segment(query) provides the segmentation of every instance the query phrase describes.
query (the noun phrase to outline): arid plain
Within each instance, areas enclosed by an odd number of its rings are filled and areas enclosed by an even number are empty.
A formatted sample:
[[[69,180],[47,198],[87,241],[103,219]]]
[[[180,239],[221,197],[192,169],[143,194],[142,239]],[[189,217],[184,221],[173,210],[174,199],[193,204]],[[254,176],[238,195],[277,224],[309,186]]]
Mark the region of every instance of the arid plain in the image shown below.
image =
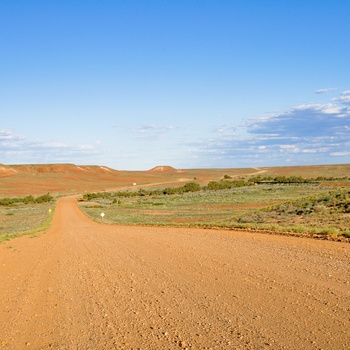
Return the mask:
[[[170,167],[160,167],[144,172],[119,171],[103,167],[90,167],[70,165],[30,165],[24,166],[0,166],[0,197],[50,193],[59,196],[51,227],[36,235],[17,238],[0,245],[0,349],[288,349],[350,349],[350,245],[345,243],[258,233],[208,229],[130,226],[99,224],[86,217],[77,206],[77,196],[83,192],[119,189],[132,189],[139,186],[155,187],[176,186],[195,179],[201,184],[220,179],[225,175],[236,177],[258,174],[344,177],[349,175],[349,165],[275,168],[178,170]]]

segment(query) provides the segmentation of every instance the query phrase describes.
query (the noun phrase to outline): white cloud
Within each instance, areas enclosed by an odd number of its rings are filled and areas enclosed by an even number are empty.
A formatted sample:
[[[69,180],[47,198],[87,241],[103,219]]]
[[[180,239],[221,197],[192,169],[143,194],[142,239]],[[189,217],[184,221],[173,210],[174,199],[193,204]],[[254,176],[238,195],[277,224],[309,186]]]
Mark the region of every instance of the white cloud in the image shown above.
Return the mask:
[[[350,154],[350,152],[333,152],[329,154],[332,156],[335,157],[349,156]]]
[[[340,96],[341,97],[335,98],[334,97],[333,101],[336,101],[341,103],[345,105],[350,105],[350,90],[345,90],[347,91],[342,92]]]
[[[82,144],[70,144],[59,142],[55,142],[33,141],[25,138],[25,137],[17,135],[7,130],[2,129],[0,132],[0,155],[2,162],[11,163],[15,162],[20,163],[67,162],[73,162],[77,159],[85,158],[87,159],[101,152],[96,145]]]
[[[294,145],[280,145],[279,147],[282,149],[293,149],[297,147]]]
[[[218,159],[229,167],[233,159],[243,165],[245,164],[250,166],[262,164],[283,164],[287,162],[297,164],[310,164],[331,162],[332,157],[338,157],[341,162],[349,162],[346,158],[350,153],[343,149],[350,149],[350,108],[346,105],[350,97],[350,90],[342,92],[337,98],[325,104],[315,103],[300,105],[278,113],[260,116],[247,120],[243,123],[244,129],[244,137],[237,138],[234,134],[226,138],[222,137],[222,131],[236,129],[227,125],[223,128],[217,130],[217,138],[209,142],[203,140],[202,149]],[[253,159],[257,159],[255,163],[251,163]],[[255,157],[260,154],[260,159]]]

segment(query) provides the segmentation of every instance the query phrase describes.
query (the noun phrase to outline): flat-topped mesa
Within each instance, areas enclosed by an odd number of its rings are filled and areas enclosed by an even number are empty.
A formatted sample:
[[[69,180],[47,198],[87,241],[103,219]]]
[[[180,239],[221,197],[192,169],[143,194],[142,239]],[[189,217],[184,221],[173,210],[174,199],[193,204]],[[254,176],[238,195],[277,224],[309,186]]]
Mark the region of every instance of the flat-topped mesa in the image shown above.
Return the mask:
[[[0,164],[0,177],[5,177],[12,176],[18,173],[17,172],[15,169],[14,169],[8,166],[7,166]]]
[[[174,168],[170,166],[157,166],[148,171],[153,172],[177,172],[177,169]]]
[[[0,177],[5,177],[12,176],[18,174],[44,174],[48,173],[69,174],[76,174],[87,173],[94,174],[113,173],[117,173],[118,171],[114,169],[109,168],[105,166],[89,165],[80,165],[80,166],[72,164],[32,164],[10,165],[0,165]]]

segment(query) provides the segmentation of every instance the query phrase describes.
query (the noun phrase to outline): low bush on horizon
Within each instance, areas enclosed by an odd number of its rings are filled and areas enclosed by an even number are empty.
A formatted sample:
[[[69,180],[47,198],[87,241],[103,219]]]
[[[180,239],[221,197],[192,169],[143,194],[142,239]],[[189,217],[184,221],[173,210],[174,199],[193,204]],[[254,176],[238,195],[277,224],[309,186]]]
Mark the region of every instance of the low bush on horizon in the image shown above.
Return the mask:
[[[256,176],[249,177],[249,181],[257,183],[291,183],[316,183],[325,182],[342,181],[346,181],[350,180],[350,177],[340,177],[342,178],[336,177],[331,177],[319,176],[315,178],[304,178],[300,176],[289,176],[291,177],[282,176],[270,177],[272,176],[263,177],[260,175]]]
[[[48,203],[54,199],[55,198],[48,193],[47,194],[39,196],[35,198],[34,196],[30,195],[23,197],[10,197],[0,198],[0,206],[10,206],[20,204]]]
[[[96,199],[105,199],[107,200],[112,198],[127,197],[152,196],[186,194],[184,193],[203,191],[213,191],[252,186],[258,184],[317,184],[324,182],[330,182],[342,180],[346,182],[348,178],[344,177],[343,178],[325,177],[321,176],[316,178],[309,178],[305,179],[299,176],[299,177],[294,176],[288,177],[283,176],[271,177],[251,176],[245,179],[232,180],[231,176],[226,175],[219,181],[209,181],[207,185],[201,187],[197,182],[191,182],[179,187],[169,187],[161,189],[144,189],[142,188],[136,191],[130,190],[111,192],[100,192],[84,193],[83,198],[84,201],[90,201]]]

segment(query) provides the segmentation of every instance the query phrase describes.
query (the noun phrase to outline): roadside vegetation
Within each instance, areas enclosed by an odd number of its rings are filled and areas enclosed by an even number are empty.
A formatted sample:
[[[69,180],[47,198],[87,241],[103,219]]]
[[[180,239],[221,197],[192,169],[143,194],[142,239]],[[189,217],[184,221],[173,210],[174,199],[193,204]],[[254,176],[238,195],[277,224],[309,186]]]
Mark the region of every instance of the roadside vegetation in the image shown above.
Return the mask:
[[[250,225],[262,226],[267,225],[278,230],[290,230],[296,232],[307,232],[318,235],[339,235],[350,238],[350,189],[337,189],[330,191],[324,192],[314,195],[272,206],[241,216],[238,220],[239,223],[246,223]]]
[[[53,215],[54,203],[54,198],[49,193],[38,197],[28,196],[22,197],[0,198],[0,242],[6,241],[19,236],[40,232],[46,229],[50,226]]]
[[[81,207],[86,214],[95,220],[107,223],[150,225],[206,227],[213,227],[233,229],[247,229],[290,232],[290,234],[304,234],[325,237],[342,237],[350,238],[350,190],[348,178],[337,179],[320,177],[313,179],[304,179],[300,177],[281,177],[273,178],[255,177],[245,179],[233,180],[226,176],[220,181],[212,181],[202,187],[194,182],[176,188],[152,189],[140,189],[136,191],[126,191],[91,193],[85,193],[82,198]],[[327,182],[335,184],[341,179],[343,186],[330,189],[319,185]],[[102,212],[106,215],[101,217]]]

